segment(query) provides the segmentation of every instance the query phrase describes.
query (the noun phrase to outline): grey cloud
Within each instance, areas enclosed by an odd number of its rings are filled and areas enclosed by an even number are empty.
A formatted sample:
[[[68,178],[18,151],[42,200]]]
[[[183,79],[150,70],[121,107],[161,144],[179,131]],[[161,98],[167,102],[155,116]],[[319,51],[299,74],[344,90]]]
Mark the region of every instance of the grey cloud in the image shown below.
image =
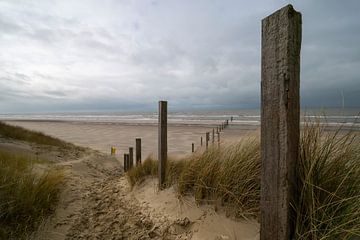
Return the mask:
[[[10,21],[9,21],[2,16],[0,14],[0,22],[1,34],[5,34],[3,33],[9,34],[18,32],[23,31],[23,28],[19,25]]]
[[[14,106],[18,103],[26,103],[29,109],[38,110],[59,108],[63,110],[101,108],[127,109],[132,108],[150,108],[159,99],[167,99],[179,107],[259,107],[260,92],[261,19],[285,4],[282,0],[273,1],[245,2],[229,0],[216,2],[202,1],[167,1],[135,2],[110,0],[103,2],[90,0],[85,2],[63,0],[50,4],[46,1],[29,2],[24,5],[9,0],[0,3],[0,26],[3,30],[0,36],[0,92],[4,94],[0,109],[9,109],[6,104]],[[332,0],[308,1],[296,0],[294,4],[295,8],[303,13],[303,36],[301,74],[301,93],[303,106],[341,106],[341,90],[345,96],[345,103],[350,106],[359,106],[360,32],[360,3],[356,1],[341,2]]]

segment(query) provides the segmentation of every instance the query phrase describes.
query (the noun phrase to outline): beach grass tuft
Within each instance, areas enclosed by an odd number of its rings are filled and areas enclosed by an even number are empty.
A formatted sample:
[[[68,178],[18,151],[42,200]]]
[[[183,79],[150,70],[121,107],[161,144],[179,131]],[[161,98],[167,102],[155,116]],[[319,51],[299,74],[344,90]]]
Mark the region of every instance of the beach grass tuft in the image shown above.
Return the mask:
[[[129,182],[132,187],[136,184],[143,182],[148,176],[157,176],[158,172],[158,161],[149,156],[145,159],[141,165],[138,165],[131,169],[127,173],[127,177]],[[178,161],[168,157],[167,166],[165,181],[165,186],[170,186],[174,184],[178,181],[179,176],[186,164],[185,160]]]
[[[296,233],[297,239],[360,239],[360,145],[359,136],[354,133],[341,131],[341,128],[331,133],[324,131],[324,127],[321,127],[319,123],[307,123],[302,132],[300,146],[300,155],[297,170],[296,200],[293,204],[296,214]]]
[[[59,197],[60,189],[64,179],[64,175],[63,171],[50,168],[42,171],[34,171],[34,164],[37,160],[27,156],[11,154],[6,152],[0,151],[0,239],[27,239],[29,234],[36,229],[39,224],[51,213],[53,212]]]
[[[345,132],[340,129],[336,131],[325,131],[323,126],[316,122],[308,123],[302,128],[300,143],[300,153],[296,169],[297,179],[293,201],[291,205],[295,213],[293,220],[296,224],[295,239],[352,239],[356,236],[360,237],[360,147],[359,136],[350,131]],[[167,186],[174,185],[180,196],[189,195],[194,196],[197,202],[218,204],[229,209],[238,217],[259,219],[260,213],[260,184],[261,166],[259,137],[251,137],[240,142],[224,146],[210,148],[206,151],[199,151],[183,159],[175,161],[171,159],[168,163],[166,176]],[[149,175],[156,176],[158,167],[157,161],[153,159],[148,159],[141,165],[135,167],[127,173],[131,186],[144,179]]]

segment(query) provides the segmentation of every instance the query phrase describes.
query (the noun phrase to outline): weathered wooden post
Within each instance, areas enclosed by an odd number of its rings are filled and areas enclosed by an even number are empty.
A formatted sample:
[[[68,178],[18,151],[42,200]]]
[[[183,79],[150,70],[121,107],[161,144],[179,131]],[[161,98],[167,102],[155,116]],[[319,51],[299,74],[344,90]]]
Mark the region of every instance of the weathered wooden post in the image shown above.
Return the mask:
[[[126,154],[124,154],[124,171],[125,173],[128,169],[127,162],[126,158],[127,160]]]
[[[218,135],[218,146],[220,146],[220,132],[216,135]]]
[[[194,143],[192,143],[192,153],[194,153]]]
[[[129,157],[130,167],[129,165],[130,169],[133,168],[133,147],[129,147]]]
[[[200,144],[202,147],[203,145],[203,139],[201,135]]]
[[[212,144],[214,144],[215,140],[215,130],[213,127],[212,134]]]
[[[135,143],[136,141],[136,165],[141,164],[141,138],[136,138]]]
[[[159,101],[159,110],[158,131],[158,152],[159,170],[158,168],[159,176],[159,187],[161,190],[164,186],[165,182],[165,173],[167,158],[167,101]]]
[[[294,225],[291,221],[292,211],[289,204],[293,199],[293,187],[295,180],[295,166],[298,160],[299,138],[299,116],[300,106],[299,99],[300,65],[301,33],[301,13],[295,11],[291,5],[288,5],[262,20],[262,48],[261,71],[261,153],[262,165],[261,188],[261,219],[260,240],[290,240],[293,236]]]
[[[208,149],[209,136],[209,132],[206,132],[206,140],[205,138],[206,144],[206,149]]]

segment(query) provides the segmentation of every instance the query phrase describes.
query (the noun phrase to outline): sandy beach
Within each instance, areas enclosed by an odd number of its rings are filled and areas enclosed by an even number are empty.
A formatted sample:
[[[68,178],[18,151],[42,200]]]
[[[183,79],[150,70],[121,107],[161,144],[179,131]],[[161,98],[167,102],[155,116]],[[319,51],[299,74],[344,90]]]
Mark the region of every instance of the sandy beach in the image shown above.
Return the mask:
[[[75,144],[80,146],[92,148],[106,154],[110,153],[110,149],[113,145],[117,150],[116,156],[120,159],[129,147],[135,147],[135,138],[142,138],[142,153],[143,159],[149,155],[157,156],[157,140],[158,134],[157,129],[157,125],[136,125],[121,123],[100,123],[78,122],[44,121],[7,121],[7,123],[27,128],[31,130],[40,131],[47,134]],[[196,148],[200,147],[200,138],[203,137],[203,143],[205,146],[205,133],[210,131],[210,146],[212,143],[212,126],[186,125],[176,125],[168,124],[168,154],[174,156],[181,156],[191,153],[191,144],[194,143]],[[231,123],[228,127],[220,133],[220,139],[221,143],[238,141],[245,136],[253,133],[259,127],[255,126],[232,126]],[[217,136],[215,132],[215,144],[217,140]]]
[[[61,169],[66,172],[66,182],[62,191],[58,206],[52,217],[43,222],[38,230],[33,233],[32,239],[56,240],[75,239],[212,239],[232,239],[255,240],[259,239],[259,225],[256,220],[248,219],[237,219],[228,216],[227,211],[219,207],[215,208],[212,204],[198,204],[192,196],[185,196],[180,199],[174,186],[162,191],[158,190],[156,178],[149,178],[132,189],[119,161],[109,154],[111,143],[117,142],[121,152],[125,151],[126,147],[131,145],[135,137],[141,136],[144,142],[144,149],[146,154],[156,153],[157,126],[144,126],[105,124],[58,122],[37,122],[23,121],[21,122],[11,122],[11,124],[42,132],[85,147],[91,147],[83,152],[65,152],[60,149],[42,146],[12,139],[1,138],[0,148],[7,151],[25,154],[50,160],[56,168]],[[181,155],[191,153],[191,143],[208,131],[212,128],[190,126],[169,126],[170,153]],[[222,132],[223,142],[238,140],[254,131],[241,129],[232,129],[230,127]],[[44,167],[40,165],[35,168],[40,170]]]

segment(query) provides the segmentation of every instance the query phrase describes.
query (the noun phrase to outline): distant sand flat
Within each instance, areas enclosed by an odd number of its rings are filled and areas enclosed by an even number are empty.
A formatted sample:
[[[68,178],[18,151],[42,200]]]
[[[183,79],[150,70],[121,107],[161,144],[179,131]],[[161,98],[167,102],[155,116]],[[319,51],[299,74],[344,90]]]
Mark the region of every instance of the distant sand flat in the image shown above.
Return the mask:
[[[158,134],[156,125],[136,125],[116,123],[98,123],[76,122],[42,121],[9,121],[8,123],[15,125],[24,127],[33,130],[40,131],[47,134],[78,145],[91,148],[106,153],[110,153],[111,146],[117,147],[117,154],[119,158],[131,147],[135,147],[135,138],[140,137],[142,140],[142,157],[144,158],[150,154],[157,155],[157,142]],[[191,144],[195,142],[195,148],[200,147],[200,137],[203,136],[203,143],[205,146],[205,133],[210,131],[210,138],[212,135],[212,128],[203,126],[175,125],[168,125],[168,154],[177,156],[191,153]],[[237,126],[232,127],[231,125],[220,134],[221,141],[236,141],[249,134],[254,131],[257,127],[243,128]],[[217,140],[217,136],[215,132],[215,140]],[[211,138],[209,144],[213,144]]]

